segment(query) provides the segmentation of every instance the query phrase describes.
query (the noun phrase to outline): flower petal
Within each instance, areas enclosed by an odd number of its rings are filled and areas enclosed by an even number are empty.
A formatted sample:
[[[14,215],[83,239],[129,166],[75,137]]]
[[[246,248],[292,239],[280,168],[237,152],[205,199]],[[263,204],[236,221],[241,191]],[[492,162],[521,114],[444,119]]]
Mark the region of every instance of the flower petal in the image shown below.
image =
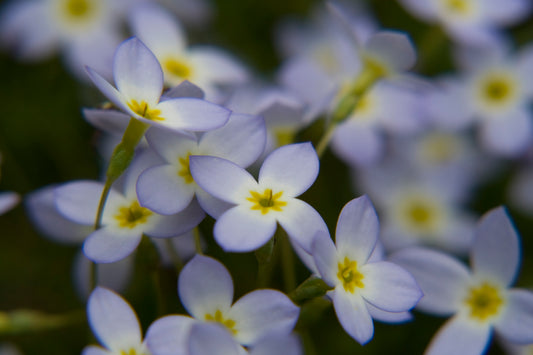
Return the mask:
[[[178,85],[170,89],[164,93],[164,98],[180,98],[184,97],[201,99],[205,99],[205,94],[203,90],[199,87],[195,85],[187,80],[185,80]]]
[[[233,319],[236,323],[235,329],[237,330],[235,337],[242,345],[253,345],[261,338],[270,333],[289,334],[295,326],[299,313],[299,308],[284,294],[277,290],[257,290],[249,293],[240,298],[232,307],[227,317]]]
[[[91,294],[88,301],[88,320],[93,332],[100,342],[109,349],[115,351],[136,346],[142,343],[142,336],[139,322],[135,313],[129,304],[124,299],[114,292],[102,287],[97,287]]]
[[[197,139],[195,134],[190,132],[184,131],[179,132],[166,129],[162,129],[157,127],[151,127],[146,133],[146,138],[151,147],[170,164],[174,165],[178,164],[178,159],[190,153],[197,153]]]
[[[352,166],[366,166],[371,165],[379,161],[384,152],[384,146],[383,137],[379,134],[375,128],[366,124],[350,120],[338,126],[335,131],[332,142],[332,148],[338,156]]]
[[[266,139],[266,129],[264,119],[260,116],[232,113],[228,122],[222,127],[205,133],[200,140],[199,145],[199,150],[205,155],[210,155],[222,158],[227,159],[244,168],[252,164],[264,151]]]
[[[81,354],[82,355],[109,355],[109,352],[100,347],[94,346],[88,346],[84,348]]]
[[[336,286],[338,282],[337,273],[337,264],[338,260],[336,248],[328,233],[322,232],[318,232],[315,237],[312,246],[312,254],[316,268],[318,268],[320,275],[327,284],[332,287]]]
[[[57,211],[55,203],[55,186],[48,186],[32,192],[26,196],[26,210],[34,225],[38,230],[41,233],[52,240],[62,243],[75,244],[81,243],[93,230],[92,226],[81,225],[66,218]]]
[[[146,3],[135,7],[129,19],[132,31],[159,59],[163,59],[162,56],[169,53],[181,53],[185,48],[186,37],[178,21],[166,10],[152,3]]]
[[[333,296],[333,303],[337,317],[341,325],[348,334],[362,345],[363,345],[372,339],[374,331],[373,322],[365,303],[362,297],[352,295],[338,289],[335,289]]]
[[[177,315],[179,316],[166,316],[158,319],[148,328],[145,341],[152,355],[188,355],[187,342],[191,328],[197,322],[192,318],[185,316]]]
[[[235,84],[244,83],[246,80],[248,75],[243,65],[239,63],[227,53],[215,47],[207,46],[194,47],[188,52],[191,62],[195,63],[195,68],[198,72],[195,76],[195,80],[198,80],[200,87],[200,83],[219,84]]]
[[[310,142],[286,145],[274,150],[265,160],[260,170],[258,182],[265,187],[272,187],[284,191],[285,196],[295,197],[303,193],[313,184],[317,177],[319,169],[319,162],[318,157],[311,143]]]
[[[197,226],[205,217],[205,213],[196,200],[193,200],[186,208],[179,213],[167,216],[158,216],[157,222],[151,226],[146,228],[144,232],[150,237],[161,238],[167,238],[181,235],[190,231]]]
[[[336,243],[339,253],[354,259],[361,265],[365,264],[374,250],[378,239],[379,229],[379,224],[376,212],[368,196],[364,195],[352,200],[345,205],[340,213],[336,228]]]
[[[181,302],[187,311],[194,317],[199,320],[204,321],[206,314],[213,314],[218,310],[225,312],[230,309],[233,299],[233,282],[230,274],[223,264],[212,258],[200,255],[196,255],[183,269],[179,276],[178,285],[178,291]]]
[[[451,354],[472,355],[476,355],[483,354],[490,340],[491,332],[489,326],[481,323],[477,323],[469,322],[461,317],[455,316],[446,322],[434,337],[426,350],[425,355],[447,355]]]
[[[210,355],[214,354],[235,355],[240,355],[241,353],[238,343],[234,339],[229,332],[219,325],[212,323],[197,323],[192,326],[188,340],[187,340],[189,355]]]
[[[370,314],[373,319],[381,322],[397,324],[398,323],[403,323],[409,321],[413,319],[413,317],[411,313],[407,311],[403,312],[388,312],[374,306],[370,303],[367,303],[366,305]]]
[[[413,276],[402,268],[390,262],[375,262],[360,266],[360,270],[364,277],[363,281],[364,285],[360,292],[364,299],[380,309],[391,312],[401,312],[409,310],[415,306],[422,296],[422,293]]]
[[[57,210],[64,216],[73,222],[85,225],[90,225],[94,224],[96,214],[100,198],[103,188],[103,184],[99,182],[84,180],[80,180],[67,183],[57,187],[54,192]],[[111,190],[109,195],[108,200],[119,200],[124,198],[113,190]]]
[[[511,220],[504,207],[498,207],[486,213],[482,218],[476,230],[471,253],[471,261],[474,274],[478,274],[493,279],[498,282],[503,286],[508,286],[512,284],[518,272],[520,263],[520,245],[519,237]]]
[[[495,325],[496,330],[507,340],[519,344],[528,344],[533,343],[533,292],[519,289],[511,289],[507,295],[507,306],[502,316]]]
[[[156,107],[161,111],[161,115],[164,119],[161,124],[157,121],[150,121],[155,125],[176,130],[205,131],[221,127],[228,121],[231,111],[221,106],[204,100],[193,98],[176,98],[160,102]]]
[[[138,38],[134,37],[123,42],[117,49],[113,63],[113,73],[116,86],[118,90],[126,99],[126,101],[135,100],[139,103],[146,102],[149,106],[156,105],[159,101],[163,87],[163,73],[160,65],[154,54]]]
[[[318,232],[328,232],[326,224],[318,212],[311,206],[302,200],[296,199],[289,199],[286,206],[284,206],[282,211],[276,214],[276,217],[279,223],[286,232],[288,236],[301,246],[305,251],[310,252],[312,248],[313,239]]]
[[[404,71],[413,67],[416,61],[416,52],[409,36],[401,32],[389,31],[380,31],[372,36],[365,45],[365,49],[386,63],[395,71]]]
[[[83,249],[84,253],[88,258],[97,263],[108,263],[118,261],[131,254],[137,247],[141,240],[142,232],[136,232],[129,234],[111,227],[104,227],[95,231],[88,236],[83,245]]]
[[[226,252],[246,252],[255,250],[263,245],[274,235],[277,226],[275,217],[270,213],[263,215],[260,211],[252,210],[246,206],[237,206],[230,209],[221,215],[215,224],[213,233],[216,241]]]
[[[215,219],[217,219],[224,213],[229,209],[235,206],[234,204],[231,204],[215,197],[209,194],[200,188],[196,189],[196,197],[200,205],[205,212]]]
[[[83,109],[83,115],[86,120],[91,124],[97,128],[113,135],[119,136],[118,135],[122,136],[126,129],[130,120],[130,116],[120,111],[105,109]]]
[[[100,75],[92,69],[90,67],[86,67],[87,72],[89,77],[97,88],[101,91],[104,96],[108,99],[115,105],[128,114],[132,116],[133,112],[127,105],[127,100],[125,96],[120,92],[116,89]]]
[[[227,202],[238,204],[242,203],[250,193],[249,190],[256,190],[257,184],[254,178],[247,171],[230,161],[221,158],[209,156],[190,156],[189,161],[190,171],[196,183],[203,189],[214,196]]]
[[[187,184],[183,178],[179,175],[176,166],[166,164],[153,167],[146,170],[140,175],[137,181],[137,193],[140,204],[159,214],[166,215],[176,214],[186,208],[191,202],[195,193],[195,183]]]
[[[462,263],[444,253],[416,247],[404,249],[395,253],[390,256],[389,260],[403,267],[413,275],[424,295],[417,305],[417,309],[425,311],[432,314],[443,315],[449,315],[455,313],[462,304],[464,293],[468,286],[471,277],[467,268]]]
[[[504,117],[488,121],[483,124],[481,128],[480,137],[483,145],[492,152],[505,156],[514,157],[524,152],[531,143],[531,137],[533,129],[531,122],[531,114],[525,110],[518,110],[509,113]]]

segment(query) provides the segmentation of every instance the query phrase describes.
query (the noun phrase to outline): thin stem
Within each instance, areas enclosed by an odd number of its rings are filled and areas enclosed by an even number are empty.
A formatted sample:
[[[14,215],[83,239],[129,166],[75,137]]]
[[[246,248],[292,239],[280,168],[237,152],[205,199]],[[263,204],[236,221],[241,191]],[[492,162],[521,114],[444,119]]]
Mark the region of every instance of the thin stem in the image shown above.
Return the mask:
[[[176,273],[179,274],[184,265],[179,256],[172,242],[171,238],[167,238],[166,240],[165,238],[165,245],[167,250],[170,255],[173,264],[175,269]]]
[[[193,231],[194,236],[196,253],[200,255],[203,255],[202,245],[200,233],[198,227],[195,227]]]
[[[296,283],[295,260],[291,245],[288,238],[287,234],[285,232],[280,234],[284,235],[280,238],[281,250],[281,260],[283,273],[284,287],[287,294],[296,288]]]
[[[319,159],[322,158],[322,157],[332,138],[337,125],[336,123],[330,123],[324,132],[324,133],[321,138],[317,145],[316,150]]]
[[[109,179],[107,179],[102,192],[100,199],[96,216],[94,224],[94,229],[96,230],[100,228],[101,226],[101,222],[104,210],[105,204],[109,195],[109,194],[113,181],[109,181]]]

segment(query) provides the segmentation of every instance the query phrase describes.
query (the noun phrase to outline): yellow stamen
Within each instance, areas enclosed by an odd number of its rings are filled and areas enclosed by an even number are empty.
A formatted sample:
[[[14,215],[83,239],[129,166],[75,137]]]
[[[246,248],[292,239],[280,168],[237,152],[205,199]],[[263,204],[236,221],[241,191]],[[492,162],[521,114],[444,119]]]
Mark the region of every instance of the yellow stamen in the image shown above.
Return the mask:
[[[120,227],[125,228],[133,228],[140,224],[146,223],[148,219],[153,213],[148,209],[140,206],[137,200],[129,206],[125,206],[120,208],[118,212],[114,217],[118,222]]]
[[[194,182],[194,180],[190,171],[189,158],[191,154],[189,151],[186,156],[178,158],[180,166],[180,170],[178,172],[178,176],[182,177],[188,185],[189,184]]]
[[[225,327],[234,335],[236,335],[238,331],[235,329],[236,323],[234,320],[230,319],[224,319],[224,317],[221,311],[217,309],[214,315],[210,314],[206,314],[205,316],[205,320],[208,321],[217,322],[221,324]]]
[[[156,121],[162,121],[165,119],[164,118],[160,116],[162,112],[158,109],[154,109],[150,108],[146,102],[144,101],[139,102],[133,99],[128,103],[128,107],[137,114],[149,120]]]
[[[192,73],[192,69],[189,64],[185,61],[173,58],[169,58],[163,62],[163,67],[165,71],[175,76],[185,80],[190,78]]]
[[[253,203],[251,210],[260,210],[262,214],[267,214],[271,210],[278,211],[282,211],[282,207],[287,205],[287,202],[279,200],[284,192],[282,191],[273,194],[272,189],[265,189],[262,195],[261,193],[254,191],[250,191],[251,197],[248,197],[247,200]]]
[[[494,286],[487,282],[483,282],[479,287],[473,287],[470,289],[468,297],[464,300],[465,304],[470,308],[470,316],[477,321],[485,321],[490,317],[498,314],[503,303],[503,299],[497,287]]]
[[[364,275],[359,272],[357,268],[357,262],[349,259],[348,257],[345,257],[343,263],[339,262],[338,265],[338,271],[337,275],[338,279],[342,282],[344,290],[351,293],[354,293],[356,287],[359,288],[364,288],[364,283],[361,281],[364,279]]]
[[[93,10],[93,8],[88,0],[67,0],[65,3],[65,10],[66,14],[70,17],[79,19],[88,16]]]

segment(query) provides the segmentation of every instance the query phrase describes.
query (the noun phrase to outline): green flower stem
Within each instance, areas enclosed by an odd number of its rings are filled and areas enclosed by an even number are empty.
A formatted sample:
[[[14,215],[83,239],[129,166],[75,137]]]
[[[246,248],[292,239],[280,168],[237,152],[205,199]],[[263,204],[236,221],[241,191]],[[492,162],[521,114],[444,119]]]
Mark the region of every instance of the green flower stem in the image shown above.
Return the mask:
[[[170,256],[176,272],[176,274],[179,274],[184,265],[177,252],[173,244],[172,243],[171,238],[166,238],[165,241],[165,246]]]
[[[77,310],[62,314],[47,314],[40,311],[22,309],[6,312],[0,312],[0,335],[14,335],[38,332],[70,326],[77,324],[84,324],[86,321],[85,310]]]
[[[195,244],[196,253],[200,255],[203,255],[202,245],[200,236],[200,232],[198,227],[195,227],[193,231]]]
[[[276,242],[276,237],[274,236],[264,245],[254,252],[257,260],[258,265],[257,286],[259,288],[264,288],[269,287],[272,270],[273,264],[272,266],[273,253]]]
[[[358,76],[338,102],[336,107],[327,119],[325,129],[323,134],[317,145],[316,151],[319,158],[321,158],[330,142],[334,132],[338,125],[339,124],[347,119],[356,108],[361,99],[376,82],[388,73],[380,66],[374,63],[370,60],[366,60],[364,68]]]
[[[326,284],[322,279],[311,276],[290,293],[289,292],[289,296],[294,303],[301,305],[306,301],[319,297],[323,297],[328,291],[334,289]]]
[[[292,291],[296,288],[297,282],[296,283],[295,260],[293,251],[288,236],[283,230],[281,233],[280,242],[281,261],[283,273],[284,288],[287,293]]]
[[[148,129],[149,125],[132,117],[124,134],[120,143],[115,148],[111,157],[106,176],[106,180],[99,204],[95,221],[95,229],[100,228],[104,207],[112,185],[123,173],[129,166],[134,156],[136,146],[144,135],[145,131]]]
[[[161,287],[161,273],[162,269],[161,258],[158,250],[150,238],[143,234],[141,242],[138,247],[137,258],[138,263],[143,269],[147,270],[153,291],[153,296],[155,296],[157,316],[163,316],[166,306]]]

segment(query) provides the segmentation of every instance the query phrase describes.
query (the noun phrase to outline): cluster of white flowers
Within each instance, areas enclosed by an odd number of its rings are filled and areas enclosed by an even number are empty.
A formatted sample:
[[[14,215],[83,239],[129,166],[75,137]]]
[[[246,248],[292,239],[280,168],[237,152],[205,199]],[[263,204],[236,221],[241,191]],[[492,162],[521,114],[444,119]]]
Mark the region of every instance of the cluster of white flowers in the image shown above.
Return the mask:
[[[374,338],[374,320],[390,323],[417,322],[413,309],[439,316],[452,316],[427,346],[426,355],[480,355],[487,351],[493,332],[511,354],[533,344],[533,291],[510,288],[517,278],[521,255],[520,238],[505,207],[492,208],[480,218],[468,207],[477,188],[506,161],[527,162],[533,147],[532,103],[533,49],[527,45],[517,51],[501,28],[525,18],[533,6],[526,0],[401,0],[407,11],[442,28],[453,39],[457,72],[437,78],[423,77],[412,39],[401,31],[382,29],[369,12],[337,2],[322,6],[313,25],[285,24],[278,33],[283,60],[274,83],[267,84],[253,78],[252,71],[226,52],[213,46],[188,46],[184,27],[174,13],[150,0],[24,0],[6,5],[0,15],[0,42],[20,58],[37,60],[60,48],[70,69],[88,85],[91,81],[108,102],[99,107],[83,109],[86,120],[104,133],[100,151],[108,167],[101,181],[79,180],[42,188],[26,196],[26,208],[37,229],[59,243],[83,244],[74,269],[77,288],[87,305],[87,321],[101,346],[89,345],[82,350],[83,355],[226,355],[303,354],[304,312],[320,314],[311,304],[318,299],[332,304],[340,326],[361,346]],[[135,254],[153,257],[143,244],[154,245],[159,269],[175,268],[180,303],[188,314],[166,314],[152,320],[144,338],[136,312],[121,295],[133,278]],[[234,286],[229,270],[213,256],[255,252],[257,287],[234,302]],[[323,216],[325,206],[310,206],[308,190],[324,175],[327,194],[349,196],[339,214],[333,239]],[[525,171],[511,187],[511,200],[526,213],[533,211],[533,179]],[[322,159],[337,159],[345,166],[354,191],[339,193],[336,174],[320,169]],[[309,270],[309,278],[297,285],[291,278],[294,252]],[[0,193],[0,215],[18,202],[17,194]],[[285,284],[283,291],[272,279],[272,271],[281,257]],[[191,12],[185,17],[206,18],[200,3],[181,1]],[[470,255],[472,271],[456,258]],[[123,27],[128,27],[132,38],[123,38]]]

